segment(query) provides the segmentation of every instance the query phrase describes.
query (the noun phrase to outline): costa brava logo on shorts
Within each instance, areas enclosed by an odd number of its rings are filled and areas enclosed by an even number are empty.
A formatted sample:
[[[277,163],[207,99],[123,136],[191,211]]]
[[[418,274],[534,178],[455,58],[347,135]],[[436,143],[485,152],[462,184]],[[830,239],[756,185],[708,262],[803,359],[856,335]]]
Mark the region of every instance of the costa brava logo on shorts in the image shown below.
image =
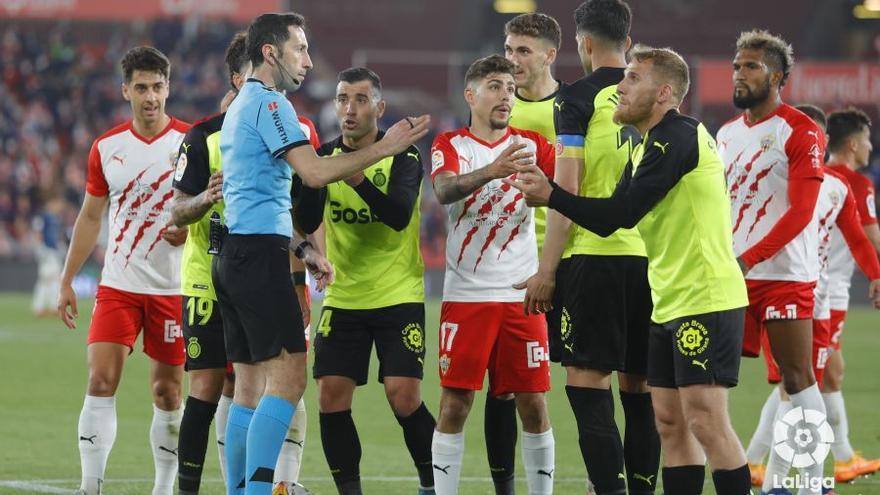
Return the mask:
[[[703,324],[696,320],[691,320],[681,324],[677,330],[675,336],[677,347],[680,353],[689,357],[697,356],[705,351],[709,344],[709,340],[708,330]]]
[[[405,347],[410,351],[416,353],[421,353],[424,349],[424,340],[422,328],[419,323],[409,323],[402,331],[402,340]]]

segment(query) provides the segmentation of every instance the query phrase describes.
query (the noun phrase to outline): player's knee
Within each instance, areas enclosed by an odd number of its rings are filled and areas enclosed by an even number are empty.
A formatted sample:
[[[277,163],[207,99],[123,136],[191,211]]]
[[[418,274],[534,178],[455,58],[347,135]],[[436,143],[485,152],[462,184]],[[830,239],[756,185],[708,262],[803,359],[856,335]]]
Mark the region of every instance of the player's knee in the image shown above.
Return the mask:
[[[212,373],[216,370],[206,370],[202,371],[190,372],[189,395],[203,401],[216,403],[219,399],[224,386],[224,378],[222,373]]]
[[[686,427],[681,420],[681,416],[675,414],[667,408],[655,406],[655,424],[659,435],[663,438],[674,438],[682,435]]]
[[[687,424],[688,428],[701,444],[705,445],[713,442],[716,438],[720,438],[720,434],[725,428],[725,419],[724,414],[714,410],[710,407],[695,407],[688,410]]]
[[[393,389],[386,390],[386,394],[388,401],[396,416],[402,417],[406,417],[412,414],[421,404],[421,397],[418,390],[412,390],[408,387],[397,387]]]
[[[94,370],[90,370],[88,382],[88,395],[99,397],[109,397],[115,395],[119,382],[119,375],[108,370]]]
[[[181,384],[179,381],[170,379],[157,379],[151,384],[152,394],[155,402],[157,406],[164,410],[173,410],[177,408],[181,401]]]
[[[443,423],[454,425],[459,428],[462,427],[471,409],[473,399],[468,400],[466,397],[457,397],[453,399],[442,401],[440,412],[441,419]]]
[[[813,377],[811,368],[792,367],[783,371],[783,386],[786,392],[791,395],[801,392],[813,384],[815,380]]]
[[[546,405],[543,394],[522,394],[517,397],[517,408],[525,431],[534,432],[544,432],[549,426],[549,420],[546,409]]]

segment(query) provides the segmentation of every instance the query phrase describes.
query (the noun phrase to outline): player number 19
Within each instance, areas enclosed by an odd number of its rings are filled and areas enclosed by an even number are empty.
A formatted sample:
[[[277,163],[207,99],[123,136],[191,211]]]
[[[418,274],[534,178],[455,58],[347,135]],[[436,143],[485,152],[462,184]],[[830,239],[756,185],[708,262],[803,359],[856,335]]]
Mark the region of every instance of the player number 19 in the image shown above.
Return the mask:
[[[207,324],[211,317],[213,310],[213,302],[210,298],[196,297],[189,297],[186,304],[188,316],[188,323],[190,327],[194,326],[197,314],[200,319],[198,325],[203,326]]]

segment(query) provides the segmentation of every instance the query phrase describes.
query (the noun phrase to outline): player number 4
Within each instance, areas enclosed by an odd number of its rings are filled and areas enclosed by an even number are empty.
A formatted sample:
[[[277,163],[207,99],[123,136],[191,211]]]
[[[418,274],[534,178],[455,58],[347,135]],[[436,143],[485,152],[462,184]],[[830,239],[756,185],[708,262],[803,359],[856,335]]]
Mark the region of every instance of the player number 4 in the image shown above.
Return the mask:
[[[440,328],[440,346],[441,352],[450,352],[452,347],[455,336],[458,330],[458,324],[446,322],[442,322]]]

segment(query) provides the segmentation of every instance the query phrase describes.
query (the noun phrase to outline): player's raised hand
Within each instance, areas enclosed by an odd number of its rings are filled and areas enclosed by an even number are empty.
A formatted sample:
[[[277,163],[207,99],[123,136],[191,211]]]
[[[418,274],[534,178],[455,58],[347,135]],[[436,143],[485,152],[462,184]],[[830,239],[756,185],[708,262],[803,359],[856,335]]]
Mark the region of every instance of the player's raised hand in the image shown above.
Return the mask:
[[[302,260],[316,282],[316,290],[321,291],[334,282],[335,276],[334,268],[331,262],[313,247],[310,246],[305,249]]]
[[[526,289],[523,305],[525,315],[547,313],[553,308],[552,304],[552,300],[555,289],[555,276],[552,274],[545,274],[540,271],[530,277],[525,281],[513,285],[513,288],[519,290]]]
[[[58,315],[65,325],[70,329],[76,328],[76,324],[75,320],[78,316],[77,301],[76,295],[70,284],[62,284],[59,293],[57,308]]]
[[[171,222],[170,221],[161,234],[163,239],[170,244],[175,247],[182,245],[186,240],[188,233],[188,227],[178,227]]]
[[[222,201],[223,171],[219,170],[211,175],[205,192],[205,199],[212,205],[220,201]]]
[[[869,287],[869,297],[871,300],[875,309],[880,309],[880,279],[872,280]]]
[[[236,91],[230,89],[224,96],[220,103],[219,107],[221,113],[225,113],[228,109],[229,106],[237,95]]]
[[[553,188],[550,184],[548,179],[540,168],[534,165],[521,165],[517,167],[517,175],[516,180],[511,180],[506,178],[502,181],[524,193],[527,205],[534,207],[547,205]]]
[[[496,178],[505,178],[517,173],[518,171],[517,167],[534,163],[535,157],[534,152],[525,151],[527,144],[519,142],[514,142],[503,151],[488,167],[489,173]]]
[[[379,143],[383,147],[383,151],[386,156],[395,155],[404,151],[410,146],[426,135],[429,129],[430,115],[424,115],[417,117],[407,117],[399,121],[386,131]]]

